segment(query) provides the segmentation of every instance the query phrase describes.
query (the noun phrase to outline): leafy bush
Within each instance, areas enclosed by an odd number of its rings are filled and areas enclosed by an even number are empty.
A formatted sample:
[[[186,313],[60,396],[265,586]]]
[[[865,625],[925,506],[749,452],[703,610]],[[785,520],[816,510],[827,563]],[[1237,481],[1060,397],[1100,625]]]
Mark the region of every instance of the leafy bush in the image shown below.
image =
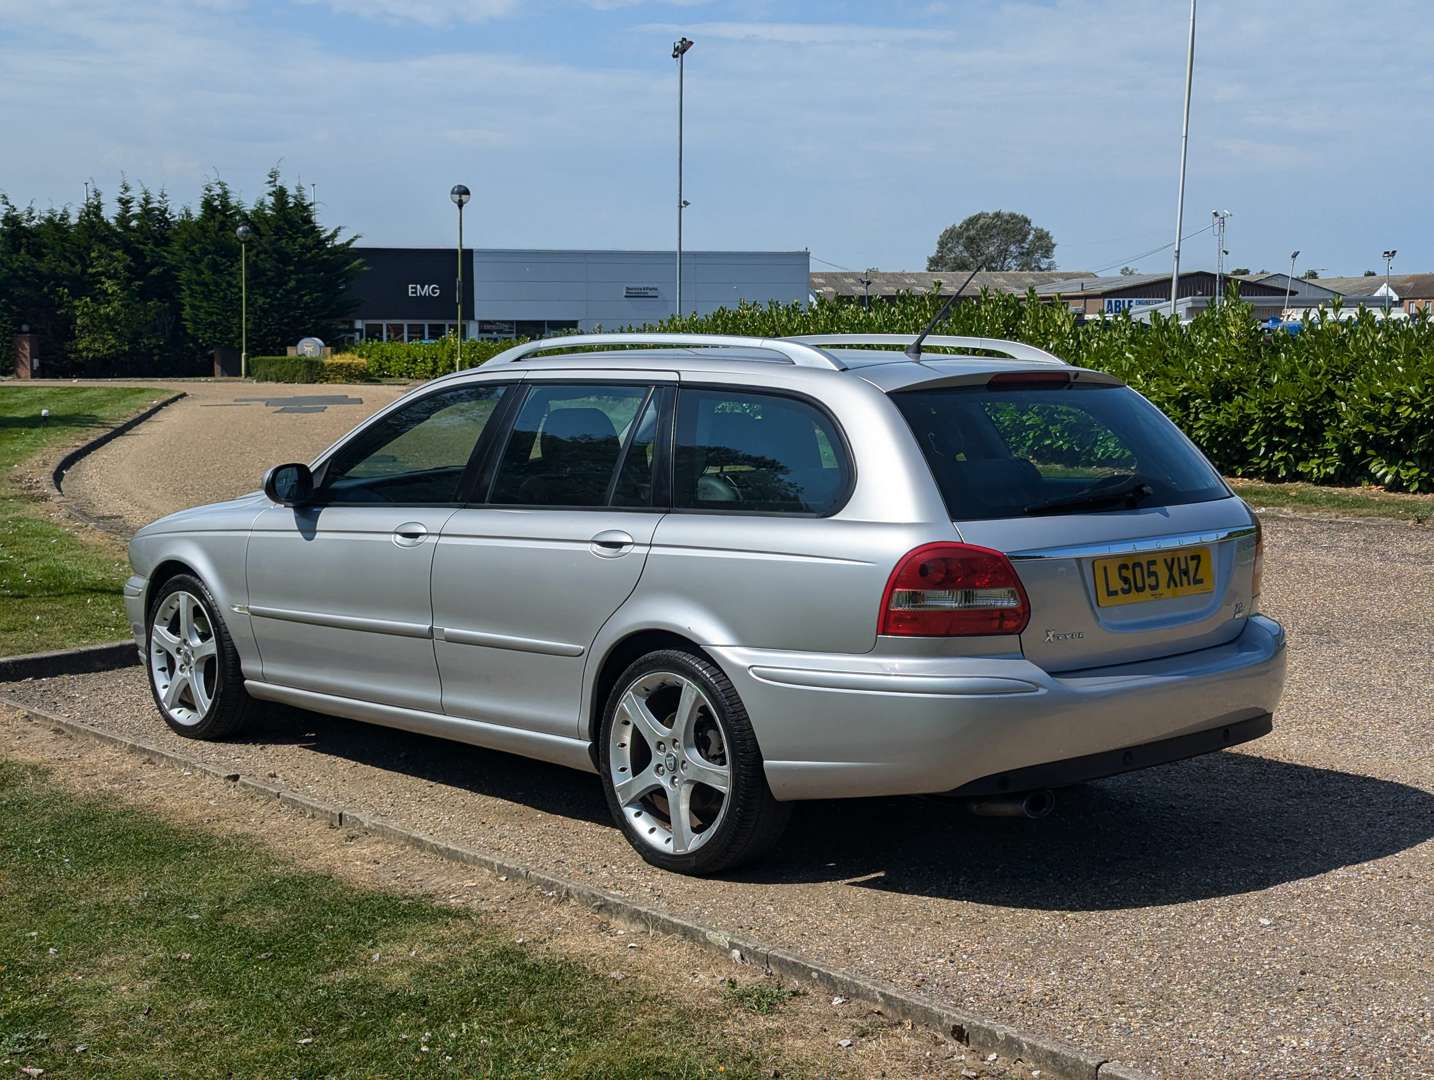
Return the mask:
[[[361,342],[354,347],[353,354],[365,360],[370,378],[392,378],[422,380],[431,379],[458,369],[476,367],[519,342],[511,340],[467,340],[463,342],[461,363],[455,366],[455,345],[452,336],[438,341],[409,343],[376,341]]]
[[[1434,492],[1434,323],[1426,317],[1382,322],[1366,311],[1351,321],[1308,321],[1297,335],[1266,332],[1255,322],[1249,308],[1236,302],[1205,311],[1186,326],[1157,314],[1148,325],[1125,316],[1082,324],[1061,305],[1010,295],[986,293],[957,303],[939,333],[1008,338],[1039,346],[1073,363],[1107,371],[1125,380],[1168,414],[1225,474],[1267,480],[1341,484],[1374,483],[1401,491]],[[851,302],[820,300],[810,305],[743,305],[702,316],[670,317],[649,330],[772,337],[834,333],[912,333],[929,321],[944,298],[926,294],[906,294],[866,308]],[[366,361],[370,376],[427,379],[454,370],[454,343],[450,340],[429,344],[365,342],[353,350]],[[475,368],[515,341],[466,341],[460,366]]]
[[[371,381],[373,377],[369,371],[367,360],[351,352],[336,354],[324,360],[320,367],[318,381],[326,383],[358,383]]]
[[[351,353],[341,353],[325,359],[295,356],[275,356],[253,357],[249,358],[249,372],[256,381],[292,383],[351,383],[372,381],[373,377],[366,359]]]
[[[256,381],[267,382],[298,383],[319,383],[323,361],[318,358],[291,356],[257,356],[249,358],[248,365],[249,373]]]

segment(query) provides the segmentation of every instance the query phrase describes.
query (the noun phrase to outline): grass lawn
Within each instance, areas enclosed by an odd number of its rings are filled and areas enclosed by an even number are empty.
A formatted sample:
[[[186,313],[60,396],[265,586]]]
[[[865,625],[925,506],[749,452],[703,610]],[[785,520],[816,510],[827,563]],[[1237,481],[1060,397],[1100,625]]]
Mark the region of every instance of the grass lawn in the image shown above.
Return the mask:
[[[322,874],[302,871],[249,841],[225,838],[65,792],[35,766],[0,760],[0,1071],[12,1075],[161,1077],[601,1077],[605,1080],[718,1077],[796,1076],[803,1072],[753,1044],[735,1046],[720,1040],[721,1018],[696,1016],[635,977],[615,982],[577,963],[519,947],[466,911],[418,899],[359,889]],[[753,1008],[744,999],[722,1007]]]
[[[1272,483],[1261,481],[1235,478],[1228,481],[1236,492],[1256,507],[1284,508],[1330,516],[1376,517],[1421,524],[1434,520],[1434,495],[1391,493],[1374,487],[1330,487],[1297,482],[1291,483]]]
[[[119,590],[128,574],[122,543],[80,528],[72,531],[52,523],[36,496],[23,493],[11,475],[22,462],[51,448],[80,440],[88,429],[101,429],[142,409],[163,392],[145,388],[0,386],[0,656],[122,639],[129,635]],[[42,422],[40,410],[48,408],[50,416]]]

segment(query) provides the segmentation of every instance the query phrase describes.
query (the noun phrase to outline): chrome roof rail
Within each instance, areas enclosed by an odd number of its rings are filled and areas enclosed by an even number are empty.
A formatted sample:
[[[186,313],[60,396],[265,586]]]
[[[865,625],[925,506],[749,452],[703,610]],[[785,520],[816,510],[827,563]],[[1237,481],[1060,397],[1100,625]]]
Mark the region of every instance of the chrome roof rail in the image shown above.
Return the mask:
[[[966,348],[998,353],[1013,359],[1068,366],[1066,361],[1040,348],[1023,343],[1004,339],[977,337],[931,335],[924,339],[923,346]],[[915,338],[916,334],[829,334],[796,336],[785,340],[812,346],[909,345]]]
[[[545,338],[523,343],[498,354],[483,364],[483,368],[516,363],[540,353],[557,350],[601,346],[632,345],[685,348],[744,349],[774,353],[792,365],[843,371],[847,366],[834,356],[810,343],[794,339],[788,339],[701,334],[631,332],[627,333],[597,333]]]

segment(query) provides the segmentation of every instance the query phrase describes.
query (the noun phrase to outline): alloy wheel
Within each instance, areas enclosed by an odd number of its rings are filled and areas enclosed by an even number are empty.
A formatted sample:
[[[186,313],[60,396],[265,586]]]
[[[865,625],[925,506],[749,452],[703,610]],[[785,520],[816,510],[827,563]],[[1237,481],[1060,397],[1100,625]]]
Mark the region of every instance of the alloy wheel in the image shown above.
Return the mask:
[[[198,725],[209,712],[217,689],[218,671],[217,643],[212,622],[203,602],[189,592],[176,591],[165,598],[156,611],[150,633],[149,662],[156,693],[165,712],[176,723],[186,726]]]
[[[618,801],[635,834],[657,850],[672,854],[688,854],[703,846],[716,832],[727,810],[732,775],[725,734],[717,711],[702,688],[693,680],[673,672],[647,672],[630,684],[618,701],[609,735],[609,775]]]

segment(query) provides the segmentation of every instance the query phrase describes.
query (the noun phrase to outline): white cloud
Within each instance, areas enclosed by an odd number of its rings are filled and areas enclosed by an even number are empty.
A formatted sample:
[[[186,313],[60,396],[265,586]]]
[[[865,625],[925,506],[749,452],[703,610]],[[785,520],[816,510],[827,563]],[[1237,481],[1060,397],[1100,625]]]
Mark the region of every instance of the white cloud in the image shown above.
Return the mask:
[[[477,23],[515,14],[519,10],[517,0],[302,0],[306,3],[322,5],[339,14],[396,23],[411,22],[430,27],[444,27],[461,23]]]

